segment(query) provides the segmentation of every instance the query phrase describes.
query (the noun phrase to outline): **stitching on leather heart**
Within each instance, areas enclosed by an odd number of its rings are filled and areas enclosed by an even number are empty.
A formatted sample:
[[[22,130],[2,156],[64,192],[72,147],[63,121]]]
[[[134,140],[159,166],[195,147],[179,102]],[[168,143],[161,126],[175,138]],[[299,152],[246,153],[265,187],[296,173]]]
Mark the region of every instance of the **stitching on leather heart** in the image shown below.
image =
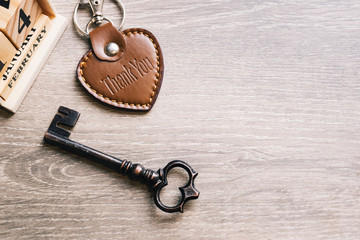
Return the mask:
[[[91,51],[83,57],[84,60],[80,62],[80,73],[81,77],[84,82],[95,94],[104,99],[122,105],[136,106],[136,107],[145,109],[150,107],[150,105],[152,102],[155,95],[155,92],[158,87],[159,80],[160,74],[160,64],[159,60],[160,58],[158,54],[159,52],[158,47],[155,43],[153,39],[147,34],[143,32],[134,30],[136,31],[130,31],[125,34],[128,36],[132,34],[142,34],[146,36],[152,43],[155,49],[156,56],[157,62],[157,69],[156,78],[154,82],[155,84],[153,88],[153,91],[149,100],[149,103],[141,105],[142,104],[132,103],[128,103],[120,102],[110,98],[106,97],[99,93],[88,84],[87,81],[83,75],[83,67],[86,66],[86,61],[87,61],[89,56],[90,56],[94,53]]]

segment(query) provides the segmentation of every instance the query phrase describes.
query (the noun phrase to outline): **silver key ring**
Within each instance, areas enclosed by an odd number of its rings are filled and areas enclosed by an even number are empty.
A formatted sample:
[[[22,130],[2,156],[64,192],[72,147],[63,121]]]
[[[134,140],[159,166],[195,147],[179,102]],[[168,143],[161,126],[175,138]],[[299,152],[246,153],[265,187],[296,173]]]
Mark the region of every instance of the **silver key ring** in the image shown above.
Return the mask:
[[[112,23],[112,21],[106,17],[103,16],[102,12],[103,4],[104,0],[81,0],[76,4],[73,15],[73,20],[75,27],[80,34],[88,38],[89,36],[89,29],[91,25],[100,26],[104,20]],[[90,6],[93,14],[92,19],[88,22],[86,26],[85,31],[81,29],[78,23],[77,18],[77,13],[79,8],[83,7],[84,6]],[[119,0],[114,0],[118,6],[122,15],[121,21],[120,25],[118,29],[119,30],[121,29],[124,23],[125,17],[125,9],[121,1]]]

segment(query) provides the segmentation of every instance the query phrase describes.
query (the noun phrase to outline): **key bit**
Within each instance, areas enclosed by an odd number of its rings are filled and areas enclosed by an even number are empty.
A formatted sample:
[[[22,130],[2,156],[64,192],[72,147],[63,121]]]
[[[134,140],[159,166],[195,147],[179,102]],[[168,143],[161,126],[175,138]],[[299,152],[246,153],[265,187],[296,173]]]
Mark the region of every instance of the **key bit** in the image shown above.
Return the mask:
[[[150,169],[146,169],[142,164],[134,164],[130,161],[119,159],[107,154],[69,139],[71,132],[60,127],[63,125],[70,127],[74,127],[80,117],[80,113],[74,110],[61,106],[58,108],[58,114],[56,114],[44,136],[44,141],[83,156],[108,167],[119,173],[129,176],[130,178],[139,180],[146,183],[154,193],[154,202],[160,209],[166,212],[183,212],[184,204],[189,200],[198,198],[200,193],[194,186],[194,181],[198,173],[194,171],[190,165],[183,161],[179,160],[175,160],[170,162],[162,169],[155,171]],[[170,170],[177,167],[183,169],[188,173],[189,179],[185,186],[179,187],[182,197],[181,201],[175,206],[168,206],[163,204],[160,199],[160,191],[168,184],[167,177]]]
[[[48,129],[48,133],[56,134],[65,138],[69,138],[69,137],[71,133],[68,131],[58,126],[58,124],[62,124],[70,127],[74,127],[80,116],[80,113],[62,106],[60,106],[57,112],[61,114],[56,114],[51,123]]]

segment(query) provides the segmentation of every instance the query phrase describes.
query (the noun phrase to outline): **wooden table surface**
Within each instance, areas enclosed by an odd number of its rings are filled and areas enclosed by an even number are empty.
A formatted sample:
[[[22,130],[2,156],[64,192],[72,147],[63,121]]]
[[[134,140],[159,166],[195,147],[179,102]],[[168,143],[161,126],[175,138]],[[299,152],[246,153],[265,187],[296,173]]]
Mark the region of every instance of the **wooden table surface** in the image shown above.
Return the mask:
[[[127,14],[124,28],[141,27],[153,32],[161,44],[165,61],[165,73],[162,88],[154,108],[146,114],[128,112],[105,106],[88,94],[77,81],[75,71],[78,61],[90,46],[75,30],[71,19],[76,0],[53,0],[54,4],[60,14],[68,18],[70,23],[16,114],[0,109],[0,239],[242,239],[246,240],[271,239],[301,240],[308,239],[360,239],[360,4],[358,0],[336,1],[325,0],[303,1],[187,0],[183,1],[167,0],[123,0]],[[174,159],[181,159],[191,164],[199,174],[195,184],[201,193],[198,200],[188,202],[184,213],[168,214],[157,209],[146,187],[78,156],[43,143],[42,137],[60,105],[78,110],[82,114],[72,133],[72,139],[121,158],[141,163],[150,168],[157,169]],[[170,197],[178,198],[177,185],[185,181],[182,171],[171,174],[170,187],[161,195],[166,203],[176,203]],[[120,22],[119,11],[111,1],[105,1],[104,12],[116,25]],[[89,19],[85,11],[80,14],[82,24]]]

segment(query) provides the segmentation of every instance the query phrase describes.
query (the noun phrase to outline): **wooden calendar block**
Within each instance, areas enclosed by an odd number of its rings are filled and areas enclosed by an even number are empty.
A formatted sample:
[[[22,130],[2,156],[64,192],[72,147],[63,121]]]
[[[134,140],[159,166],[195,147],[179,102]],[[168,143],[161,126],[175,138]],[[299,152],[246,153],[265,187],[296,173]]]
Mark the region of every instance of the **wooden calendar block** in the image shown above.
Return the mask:
[[[67,22],[65,18],[57,14],[53,6],[49,0],[0,0],[0,69],[2,66],[0,78],[0,105],[10,111],[15,112],[26,95],[32,84],[61,35],[65,29]],[[25,36],[20,36],[23,31]]]
[[[0,97],[6,101],[9,97],[12,91],[18,82],[18,79],[20,79],[23,73],[23,71],[28,65],[32,61],[34,61],[34,57],[37,50],[41,48],[43,41],[50,30],[52,26],[52,22],[50,21],[49,17],[45,15],[41,15],[32,28],[28,35],[28,41],[26,45],[21,47],[18,51],[19,55],[16,59],[13,63],[11,70],[7,72],[3,75],[3,80],[7,79],[7,84],[1,92]]]
[[[2,27],[4,23],[6,24],[13,15],[20,4],[22,0],[0,0],[0,27]]]
[[[42,13],[42,9],[38,4],[37,0],[22,0],[18,5],[15,11],[11,12],[10,9],[7,11],[7,6],[0,5],[0,8],[3,12],[8,12],[8,14],[4,14],[6,17],[1,17],[1,21],[0,30],[7,35],[10,40],[14,44],[16,48],[19,48],[33,26],[36,22],[38,18]],[[12,3],[13,0],[6,1]],[[4,2],[4,0],[0,0],[0,2]],[[9,13],[12,16],[8,16]]]
[[[6,36],[1,32],[0,33],[0,54],[1,52],[0,59],[0,76],[2,76],[10,64],[13,57],[17,51],[17,50]],[[1,77],[0,82],[0,93],[4,86],[6,85],[7,81],[4,81]]]
[[[52,19],[56,17],[57,16],[58,16],[55,12],[53,7],[50,1],[48,0],[37,0],[38,3],[41,7],[43,11],[43,15],[44,14],[50,17],[50,19]]]

